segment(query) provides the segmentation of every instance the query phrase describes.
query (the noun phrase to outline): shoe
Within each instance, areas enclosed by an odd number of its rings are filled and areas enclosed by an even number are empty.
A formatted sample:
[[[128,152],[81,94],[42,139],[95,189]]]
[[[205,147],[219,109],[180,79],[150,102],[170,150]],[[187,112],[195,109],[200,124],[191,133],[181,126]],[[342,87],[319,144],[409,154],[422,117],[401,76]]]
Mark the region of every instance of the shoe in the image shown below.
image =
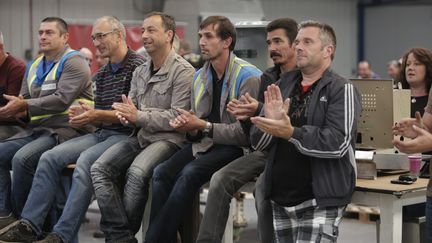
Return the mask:
[[[59,235],[55,233],[49,233],[44,239],[39,241],[35,241],[34,243],[63,243],[63,241]]]
[[[105,238],[105,236],[104,232],[99,229],[95,231],[94,230],[93,237],[96,238]]]
[[[22,242],[27,243],[33,242],[37,240],[37,235],[30,226],[30,225],[22,221],[18,221],[14,223],[13,224],[7,231],[0,235],[0,242]]]
[[[16,221],[18,220],[12,215],[12,213],[10,214],[9,215],[4,217],[0,217],[0,229],[2,229]]]

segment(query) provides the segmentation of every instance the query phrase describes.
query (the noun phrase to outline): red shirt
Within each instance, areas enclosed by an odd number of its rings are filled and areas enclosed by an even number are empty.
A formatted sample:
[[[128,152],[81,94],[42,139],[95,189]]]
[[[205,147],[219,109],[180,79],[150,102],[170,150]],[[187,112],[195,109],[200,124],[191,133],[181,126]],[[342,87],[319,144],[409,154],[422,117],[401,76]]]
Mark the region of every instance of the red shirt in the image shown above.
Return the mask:
[[[14,57],[8,53],[8,56],[0,67],[0,86],[5,86],[5,94],[11,95],[18,96],[21,88],[21,84],[25,73],[26,66],[24,62]]]

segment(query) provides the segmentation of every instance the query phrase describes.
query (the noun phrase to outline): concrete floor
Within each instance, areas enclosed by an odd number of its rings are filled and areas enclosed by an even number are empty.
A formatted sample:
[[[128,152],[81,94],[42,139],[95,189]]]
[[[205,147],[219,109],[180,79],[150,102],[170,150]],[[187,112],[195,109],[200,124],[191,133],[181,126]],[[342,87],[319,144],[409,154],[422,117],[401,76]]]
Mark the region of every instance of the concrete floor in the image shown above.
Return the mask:
[[[374,222],[368,223],[364,223],[354,219],[344,218],[340,226],[340,235],[338,239],[338,243],[371,243],[376,242],[376,235],[375,224]],[[248,225],[240,234],[240,239],[236,243],[258,243],[257,234],[256,232],[257,220],[253,199],[247,198],[244,205],[246,220],[247,218]],[[104,242],[104,240],[93,238],[93,233],[98,227],[100,216],[98,212],[96,201],[90,207],[90,209],[87,215],[89,222],[82,224],[79,234],[79,239],[81,243],[100,242]],[[140,243],[141,241],[141,234],[138,234],[137,237]]]

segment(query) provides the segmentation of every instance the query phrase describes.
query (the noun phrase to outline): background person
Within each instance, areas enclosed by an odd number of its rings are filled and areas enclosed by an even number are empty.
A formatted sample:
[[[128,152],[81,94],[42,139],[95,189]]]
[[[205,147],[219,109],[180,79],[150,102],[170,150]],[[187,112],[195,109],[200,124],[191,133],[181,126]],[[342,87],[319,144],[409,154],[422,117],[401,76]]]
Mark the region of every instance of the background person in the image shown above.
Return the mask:
[[[6,105],[7,101],[3,96],[3,94],[15,96],[18,96],[21,86],[21,85],[25,72],[26,65],[23,61],[15,57],[6,51],[4,42],[4,38],[2,33],[0,30],[0,107]],[[20,131],[20,127],[16,123],[15,119],[0,118],[0,142],[4,139],[8,138]]]

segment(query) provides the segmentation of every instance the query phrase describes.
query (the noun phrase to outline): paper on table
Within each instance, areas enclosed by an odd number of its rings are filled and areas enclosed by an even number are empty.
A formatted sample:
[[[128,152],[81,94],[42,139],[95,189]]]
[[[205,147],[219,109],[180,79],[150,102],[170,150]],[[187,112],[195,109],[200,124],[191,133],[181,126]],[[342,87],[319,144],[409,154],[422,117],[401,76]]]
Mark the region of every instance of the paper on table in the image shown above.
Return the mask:
[[[364,160],[373,161],[374,151],[364,151],[356,150],[355,153],[355,159],[358,160]]]

